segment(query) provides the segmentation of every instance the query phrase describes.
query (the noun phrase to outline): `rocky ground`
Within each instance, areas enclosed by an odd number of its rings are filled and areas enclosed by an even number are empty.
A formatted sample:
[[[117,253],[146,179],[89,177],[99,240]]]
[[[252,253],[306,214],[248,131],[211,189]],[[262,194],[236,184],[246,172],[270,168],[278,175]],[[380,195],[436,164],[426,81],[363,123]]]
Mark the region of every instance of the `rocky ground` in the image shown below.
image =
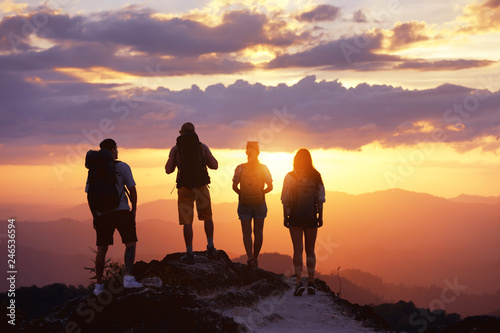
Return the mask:
[[[301,297],[294,297],[290,285],[294,283],[290,278],[260,269],[250,269],[241,263],[233,263],[224,251],[220,251],[217,259],[207,259],[205,252],[196,252],[196,264],[190,265],[180,262],[181,253],[168,254],[162,261],[139,262],[134,265],[134,274],[139,281],[147,281],[149,286],[138,290],[125,290],[118,279],[112,279],[103,293],[97,297],[92,295],[78,297],[55,309],[43,319],[33,321],[20,328],[28,332],[245,332],[307,331],[312,332],[356,332],[387,328],[385,323],[367,307],[359,307],[337,298],[322,281],[318,280],[318,293],[313,296],[305,294]]]
[[[411,312],[418,311],[412,303],[401,302],[391,305],[391,311],[385,311],[384,320],[373,307],[352,304],[332,293],[324,281],[316,279],[317,293],[313,295],[293,296],[294,278],[281,275],[260,269],[250,269],[244,264],[232,262],[224,251],[219,251],[218,259],[208,259],[205,252],[196,252],[195,265],[189,265],[180,261],[181,253],[169,254],[160,261],[139,262],[134,265],[133,273],[146,287],[133,290],[123,288],[120,274],[110,279],[104,292],[98,296],[94,296],[91,289],[68,287],[60,284],[41,288],[31,287],[25,296],[36,309],[30,316],[20,310],[16,315],[16,326],[8,325],[6,320],[0,323],[0,332],[20,331],[25,332],[108,332],[261,332],[372,332],[376,331],[439,332],[500,332],[500,318],[492,316],[478,316],[439,323],[430,322],[425,326],[410,326],[401,330],[397,324],[409,323],[407,312],[403,308],[410,307]],[[52,303],[64,295],[63,299],[70,299],[65,304],[51,308]],[[2,316],[9,315],[9,310],[4,304],[0,309]],[[38,318],[33,320],[35,312],[39,313]],[[45,303],[46,311],[40,309]]]

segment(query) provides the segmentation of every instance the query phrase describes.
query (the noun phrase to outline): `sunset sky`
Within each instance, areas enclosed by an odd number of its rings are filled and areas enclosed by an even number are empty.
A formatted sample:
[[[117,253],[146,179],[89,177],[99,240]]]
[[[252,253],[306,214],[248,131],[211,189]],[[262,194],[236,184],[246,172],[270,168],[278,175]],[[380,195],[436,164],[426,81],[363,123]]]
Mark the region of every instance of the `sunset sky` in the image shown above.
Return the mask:
[[[85,202],[85,153],[109,136],[117,140],[120,158],[132,166],[141,202],[174,198],[175,175],[164,174],[164,165],[182,122],[193,121],[202,142],[209,145],[221,168],[210,172],[212,197],[217,202],[238,200],[230,186],[235,166],[247,160],[243,148],[248,140],[259,140],[262,152],[260,160],[269,167],[279,193],[285,173],[291,170],[294,151],[302,147],[310,148],[316,168],[322,173],[327,190],[356,194],[398,188],[452,198],[463,193],[486,196],[500,196],[499,156],[500,116],[500,0],[463,1],[397,1],[264,1],[191,0],[183,1],[93,1],[53,0],[43,1],[0,1],[0,177],[3,187],[0,197],[2,203],[77,205]]]

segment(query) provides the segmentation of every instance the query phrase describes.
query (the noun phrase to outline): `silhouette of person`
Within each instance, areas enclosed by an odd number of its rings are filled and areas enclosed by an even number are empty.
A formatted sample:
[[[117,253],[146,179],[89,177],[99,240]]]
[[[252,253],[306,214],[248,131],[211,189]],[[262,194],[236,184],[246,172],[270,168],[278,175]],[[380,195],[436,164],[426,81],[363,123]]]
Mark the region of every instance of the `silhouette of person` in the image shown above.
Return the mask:
[[[192,242],[193,242],[193,231],[194,201],[196,204],[198,219],[204,221],[204,227],[207,239],[207,256],[214,259],[218,253],[213,243],[214,227],[212,216],[211,202],[209,190],[207,186],[210,182],[210,178],[208,174],[207,167],[215,170],[218,168],[218,163],[207,146],[199,141],[194,125],[188,121],[182,125],[176,144],[170,151],[165,167],[166,174],[172,173],[177,166],[178,171],[176,180],[178,192],[178,206],[179,222],[183,227],[183,232],[186,248],[186,255],[181,257],[181,261],[190,264],[195,264]]]
[[[241,164],[236,167],[234,175],[232,188],[239,195],[239,200],[237,212],[241,223],[243,237],[243,241],[247,256],[247,263],[250,268],[258,267],[258,258],[263,242],[263,230],[264,220],[267,215],[267,206],[265,200],[265,194],[272,191],[273,187],[271,175],[267,166],[259,162],[258,157],[260,153],[258,142],[250,141],[246,145],[247,163]],[[252,218],[254,221],[254,226],[253,230],[254,240],[252,243]]]
[[[136,184],[134,180],[130,166],[126,162],[116,161],[118,154],[118,148],[116,142],[109,138],[104,140],[100,144],[101,150],[106,150],[110,151],[115,161],[115,165],[118,191],[121,196],[120,202],[117,208],[111,211],[103,213],[98,211],[93,211],[94,219],[94,227],[96,231],[96,238],[97,252],[95,261],[96,279],[94,294],[98,295],[104,291],[103,277],[103,273],[105,266],[105,258],[109,245],[113,245],[113,235],[116,228],[119,232],[125,247],[125,252],[124,257],[125,269],[123,285],[126,288],[139,288],[143,286],[131,276],[133,264],[135,260],[137,237],[135,220],[137,208],[137,195]],[[132,206],[132,209],[130,209],[125,189],[128,189]],[[85,191],[88,193],[89,185],[89,179],[87,179]]]
[[[284,213],[284,224],[289,230],[293,246],[293,263],[295,272],[296,282],[295,296],[301,296],[305,289],[302,280],[302,269],[303,263],[302,256],[304,247],[303,240],[304,238],[306,257],[306,262],[308,274],[308,283],[307,290],[309,294],[315,294],[315,289],[314,280],[316,260],[315,251],[315,245],[317,234],[317,228],[323,225],[323,204],[325,201],[325,190],[320,173],[314,168],[310,152],[306,149],[300,149],[296,154],[293,161],[293,170],[285,176],[281,197]]]

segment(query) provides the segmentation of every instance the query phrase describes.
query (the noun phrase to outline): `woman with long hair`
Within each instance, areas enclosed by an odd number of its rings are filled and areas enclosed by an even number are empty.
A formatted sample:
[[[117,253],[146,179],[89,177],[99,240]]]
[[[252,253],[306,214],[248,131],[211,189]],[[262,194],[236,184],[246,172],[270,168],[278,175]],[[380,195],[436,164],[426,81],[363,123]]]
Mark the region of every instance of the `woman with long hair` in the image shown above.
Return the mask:
[[[302,148],[296,154],[293,161],[293,170],[285,176],[281,198],[284,212],[284,224],[289,230],[293,246],[293,263],[295,272],[296,282],[295,296],[301,296],[306,289],[302,281],[303,251],[305,247],[306,255],[306,263],[308,274],[308,281],[307,290],[308,294],[315,294],[315,288],[314,279],[316,262],[315,249],[315,245],[318,227],[321,227],[323,223],[323,204],[325,201],[325,190],[320,173],[314,168],[310,152],[306,149]]]
[[[233,179],[233,189],[239,196],[238,210],[237,211],[241,224],[243,236],[243,241],[247,257],[247,263],[250,268],[254,268],[258,267],[258,258],[263,242],[263,230],[264,220],[267,215],[267,206],[265,200],[265,194],[271,191],[273,188],[271,175],[266,165],[260,163],[258,159],[260,152],[258,142],[252,141],[248,141],[246,149],[247,158],[248,162],[237,166]],[[254,221],[253,231],[254,239],[252,242],[252,218]]]

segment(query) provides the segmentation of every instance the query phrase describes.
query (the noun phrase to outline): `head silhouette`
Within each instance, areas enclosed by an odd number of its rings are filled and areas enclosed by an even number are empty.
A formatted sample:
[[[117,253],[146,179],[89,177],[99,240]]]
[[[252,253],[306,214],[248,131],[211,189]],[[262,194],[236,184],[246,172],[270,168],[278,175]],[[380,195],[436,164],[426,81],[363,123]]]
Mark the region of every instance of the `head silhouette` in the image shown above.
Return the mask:
[[[116,143],[113,139],[109,138],[108,138],[104,140],[99,145],[101,149],[106,149],[110,151],[117,148],[117,144]]]
[[[248,162],[258,162],[258,157],[260,153],[259,144],[258,142],[254,141],[251,141],[247,142],[246,150],[246,154],[248,158]]]
[[[293,163],[293,168],[295,172],[304,174],[308,177],[313,177],[318,173],[314,167],[312,162],[312,158],[310,153],[307,149],[303,148],[299,150],[298,150],[294,158]]]
[[[185,122],[181,127],[180,133],[181,135],[184,134],[193,133],[195,132],[195,128],[194,125],[190,122]]]
[[[117,146],[116,142],[112,139],[110,138],[108,138],[104,140],[99,145],[101,149],[105,149],[109,151],[113,154],[114,159],[118,158]]]

